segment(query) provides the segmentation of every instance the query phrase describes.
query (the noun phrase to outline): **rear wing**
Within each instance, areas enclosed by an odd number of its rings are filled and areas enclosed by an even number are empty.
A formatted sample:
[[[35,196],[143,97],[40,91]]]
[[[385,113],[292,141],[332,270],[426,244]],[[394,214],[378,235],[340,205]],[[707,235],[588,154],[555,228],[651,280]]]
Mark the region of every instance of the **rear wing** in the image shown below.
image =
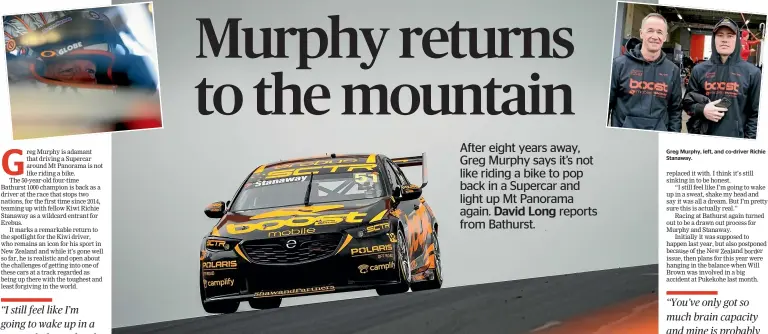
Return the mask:
[[[422,156],[403,157],[392,159],[392,162],[396,164],[397,166],[401,168],[418,166],[422,166],[422,183],[421,188],[425,188],[428,182],[427,174],[426,157],[426,153],[422,153]]]

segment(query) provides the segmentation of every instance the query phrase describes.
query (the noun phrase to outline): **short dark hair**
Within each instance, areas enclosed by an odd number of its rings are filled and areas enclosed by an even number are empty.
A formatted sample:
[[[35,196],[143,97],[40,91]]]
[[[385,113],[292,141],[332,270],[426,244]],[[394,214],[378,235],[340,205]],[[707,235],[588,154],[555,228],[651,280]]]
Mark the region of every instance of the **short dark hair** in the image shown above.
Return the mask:
[[[669,28],[667,20],[664,17],[663,15],[654,12],[647,15],[643,18],[641,25],[641,31],[642,29],[642,28],[645,24],[647,20],[653,17],[655,17],[661,19],[664,23],[668,32]]]

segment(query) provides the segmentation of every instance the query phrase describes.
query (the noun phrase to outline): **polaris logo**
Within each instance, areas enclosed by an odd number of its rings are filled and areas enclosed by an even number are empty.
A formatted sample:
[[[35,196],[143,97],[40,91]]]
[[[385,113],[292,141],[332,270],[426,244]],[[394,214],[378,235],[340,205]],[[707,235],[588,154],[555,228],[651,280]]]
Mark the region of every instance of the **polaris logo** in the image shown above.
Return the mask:
[[[375,246],[355,248],[351,249],[351,255],[355,256],[356,255],[368,255],[381,253],[386,252],[393,251],[393,248],[392,244],[388,244],[384,245],[375,245]]]
[[[299,182],[307,180],[308,176],[298,176],[296,177],[291,177],[279,179],[271,180],[258,181],[253,183],[252,184],[253,187],[265,186],[270,185],[286,183],[295,182]]]

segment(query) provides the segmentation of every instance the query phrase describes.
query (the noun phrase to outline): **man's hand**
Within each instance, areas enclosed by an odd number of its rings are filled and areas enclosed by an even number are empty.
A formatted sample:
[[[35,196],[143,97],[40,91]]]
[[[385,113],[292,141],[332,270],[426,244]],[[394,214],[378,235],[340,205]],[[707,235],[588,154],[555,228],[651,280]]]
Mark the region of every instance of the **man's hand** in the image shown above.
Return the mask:
[[[714,122],[718,122],[724,116],[724,112],[728,110],[727,108],[716,107],[715,105],[722,101],[719,99],[715,101],[712,101],[705,106],[703,112],[704,116],[708,119]]]

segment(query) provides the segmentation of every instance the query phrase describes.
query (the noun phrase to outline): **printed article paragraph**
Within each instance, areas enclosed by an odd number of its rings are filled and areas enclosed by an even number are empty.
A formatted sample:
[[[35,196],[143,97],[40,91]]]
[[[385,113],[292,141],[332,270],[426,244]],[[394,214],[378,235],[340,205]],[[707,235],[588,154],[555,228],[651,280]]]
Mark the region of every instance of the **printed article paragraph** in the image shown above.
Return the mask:
[[[109,190],[103,189],[96,175],[108,173],[100,156],[91,149],[13,149],[4,152],[2,162],[4,175],[0,184],[2,199],[0,203],[0,294],[2,298],[0,305],[0,331],[15,332],[66,331],[73,334],[86,328],[90,334],[97,325],[90,317],[83,317],[83,313],[90,313],[89,309],[62,297],[67,295],[82,296],[89,285],[105,285],[104,278],[107,273],[102,265],[108,235],[109,227],[102,224],[109,221],[109,214],[102,213],[102,201],[108,200]],[[98,305],[90,300],[91,308]]]
[[[665,150],[667,168],[662,168],[661,181],[662,219],[660,228],[661,256],[660,274],[667,294],[660,302],[666,310],[659,315],[667,327],[664,333],[727,334],[760,334],[763,327],[759,311],[765,307],[760,292],[767,283],[763,275],[763,266],[767,236],[760,230],[765,224],[765,210],[768,205],[766,196],[765,173],[762,168],[766,150],[759,149],[707,149],[677,150]]]
[[[577,196],[582,187],[581,181],[584,176],[595,163],[593,156],[583,153],[579,145],[567,144],[552,144],[498,143],[490,144],[462,143],[460,150],[460,192],[461,214],[460,228],[465,229],[535,229],[540,219],[568,218],[598,215],[598,208],[578,204]]]
[[[764,259],[763,255],[766,244],[766,237],[750,232],[759,224],[764,224],[765,212],[751,213],[750,207],[758,206],[765,207],[768,202],[763,195],[766,189],[765,185],[750,182],[755,173],[753,169],[735,169],[733,170],[703,170],[671,171],[666,174],[668,183],[673,184],[676,191],[667,193],[667,212],[674,212],[674,219],[666,222],[666,233],[674,235],[667,238],[666,247],[667,258],[666,262],[667,280],[671,282],[742,283],[759,283],[758,277],[750,272],[754,269],[759,269]]]

